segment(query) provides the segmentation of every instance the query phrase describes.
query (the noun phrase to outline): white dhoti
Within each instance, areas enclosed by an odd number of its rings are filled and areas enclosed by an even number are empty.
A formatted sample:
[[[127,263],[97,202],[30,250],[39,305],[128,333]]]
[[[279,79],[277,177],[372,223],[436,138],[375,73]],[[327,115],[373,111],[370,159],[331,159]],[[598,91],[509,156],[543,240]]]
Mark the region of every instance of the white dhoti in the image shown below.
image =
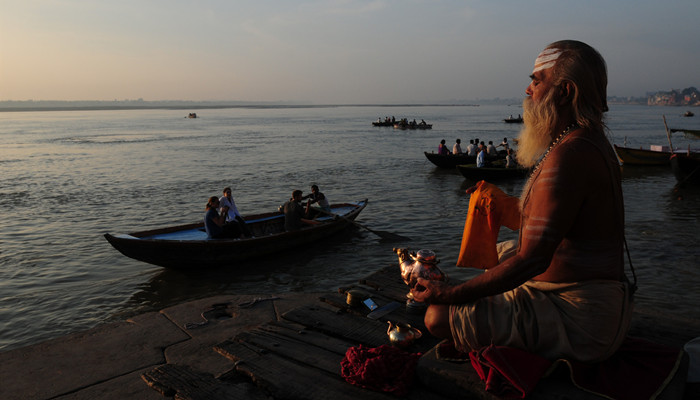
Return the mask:
[[[451,331],[458,349],[465,352],[479,349],[490,344],[514,347],[534,353],[551,360],[562,358],[587,362],[601,361],[608,358],[619,348],[629,329],[632,311],[632,298],[628,284],[624,282],[596,280],[579,283],[556,283],[529,281],[515,289],[501,294],[480,299],[472,303],[450,306],[449,313]]]

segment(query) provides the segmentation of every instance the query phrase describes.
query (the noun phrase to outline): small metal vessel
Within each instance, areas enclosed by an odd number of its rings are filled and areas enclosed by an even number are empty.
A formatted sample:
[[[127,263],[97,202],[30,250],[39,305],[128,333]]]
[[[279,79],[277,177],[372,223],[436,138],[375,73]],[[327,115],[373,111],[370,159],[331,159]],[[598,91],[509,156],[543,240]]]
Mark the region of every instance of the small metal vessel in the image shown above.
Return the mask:
[[[398,347],[405,348],[411,345],[416,340],[420,338],[423,334],[418,329],[411,327],[411,325],[400,323],[395,324],[390,321],[386,321],[389,325],[387,332],[391,344]]]

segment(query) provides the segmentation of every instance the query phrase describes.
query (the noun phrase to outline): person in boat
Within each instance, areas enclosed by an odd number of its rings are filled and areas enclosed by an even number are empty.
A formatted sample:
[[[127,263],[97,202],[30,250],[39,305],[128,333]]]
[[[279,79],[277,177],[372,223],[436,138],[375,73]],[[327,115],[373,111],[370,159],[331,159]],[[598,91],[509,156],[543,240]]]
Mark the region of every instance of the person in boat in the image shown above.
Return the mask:
[[[607,359],[619,348],[629,328],[635,285],[628,281],[624,272],[624,207],[619,166],[606,135],[603,117],[608,110],[606,99],[607,74],[605,61],[597,51],[585,43],[568,40],[551,43],[537,56],[524,102],[525,125],[518,139],[518,163],[534,169],[519,199],[511,197],[519,207],[519,237],[512,256],[499,259],[483,273],[465,282],[454,284],[418,279],[417,285],[411,290],[414,300],[429,303],[425,318],[425,326],[434,336],[453,339],[458,350],[471,351],[490,345],[515,347],[550,359],[563,358],[585,362],[595,362]],[[492,185],[486,191],[496,192]]]
[[[300,190],[294,190],[292,193],[292,197],[281,207],[285,217],[285,230],[289,232],[300,230],[304,224],[309,225],[316,225],[320,222],[306,218],[305,209],[300,203],[302,200],[302,196],[303,192]]]
[[[445,144],[446,143],[445,139],[442,139],[438,147],[438,154],[443,155],[449,155],[450,153]]]
[[[498,155],[498,153],[495,146],[493,145],[493,141],[489,141],[487,147],[487,155],[490,156],[494,157]]]
[[[220,200],[216,195],[209,198],[205,211],[204,224],[208,239],[238,238],[242,235],[237,224],[226,224],[227,211],[222,210],[221,212],[217,211],[220,207]]]
[[[310,219],[314,216],[314,211],[311,207],[311,205],[317,203],[320,209],[327,213],[331,212],[330,204],[328,200],[324,194],[320,192],[318,186],[314,184],[311,187],[311,194],[302,197],[302,200],[308,198],[306,208],[305,215]]]
[[[452,154],[457,155],[462,154],[461,143],[461,139],[458,138],[453,146]]]
[[[486,147],[481,144],[480,143],[479,150],[476,160],[476,164],[478,168],[485,167],[486,165]]]
[[[509,148],[510,150],[509,144],[506,136],[505,138],[504,136],[503,141],[496,147],[503,147],[505,152],[508,153]]]
[[[474,142],[474,140],[470,140],[470,144],[467,147],[465,153],[469,156],[476,156],[476,148]]]
[[[236,224],[241,232],[247,237],[251,237],[252,234],[247,224],[239,212],[232,196],[232,190],[229,186],[223,189],[223,195],[219,198],[220,204],[220,211],[224,212],[226,216],[226,224]]]
[[[513,157],[511,149],[509,149],[505,152],[507,152],[505,159],[506,160],[505,167],[508,168],[513,168],[517,167],[517,166]]]

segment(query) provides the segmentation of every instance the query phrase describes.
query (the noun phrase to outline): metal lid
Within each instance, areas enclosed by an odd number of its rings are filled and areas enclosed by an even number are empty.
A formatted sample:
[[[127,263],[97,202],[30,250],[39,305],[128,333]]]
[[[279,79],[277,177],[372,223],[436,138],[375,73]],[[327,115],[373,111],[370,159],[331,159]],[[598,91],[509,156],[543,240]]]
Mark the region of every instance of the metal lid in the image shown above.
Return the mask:
[[[436,254],[432,250],[424,249],[420,249],[416,254],[416,258],[415,256],[414,260],[427,263],[436,263],[437,259],[436,258]]]

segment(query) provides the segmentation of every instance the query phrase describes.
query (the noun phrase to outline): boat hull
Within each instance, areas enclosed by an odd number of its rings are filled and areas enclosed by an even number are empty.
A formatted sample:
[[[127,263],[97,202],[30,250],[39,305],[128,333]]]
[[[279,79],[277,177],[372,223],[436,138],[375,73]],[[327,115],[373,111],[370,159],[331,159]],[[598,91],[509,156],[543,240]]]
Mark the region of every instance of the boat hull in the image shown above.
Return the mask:
[[[680,185],[689,184],[700,185],[700,158],[687,155],[688,154],[674,154],[670,159],[671,167],[675,177]]]
[[[193,269],[216,266],[230,267],[244,261],[301,248],[306,245],[321,241],[332,235],[353,225],[353,221],[366,206],[367,199],[356,203],[335,204],[331,206],[332,212],[342,217],[323,216],[316,219],[322,224],[311,226],[306,226],[299,231],[289,232],[284,231],[284,214],[277,212],[250,216],[245,218],[251,231],[255,237],[236,239],[206,239],[203,223],[197,223],[120,235],[104,234],[106,240],[117,250],[128,257],[151,264],[174,269]]]
[[[636,149],[614,145],[615,151],[620,162],[626,165],[645,165],[649,166],[658,165],[656,166],[668,165],[672,153],[670,152],[659,151],[640,149]]]
[[[455,168],[466,178],[475,181],[485,180],[488,181],[494,181],[508,179],[518,179],[526,177],[530,169],[522,168],[488,167],[476,167],[476,164],[469,164],[467,165],[459,165]]]
[[[424,152],[426,158],[436,166],[440,168],[449,169],[454,170],[457,165],[472,164],[476,163],[476,156],[469,156],[463,153],[456,155],[452,154],[444,155],[433,153]],[[504,157],[487,156],[486,159],[487,162],[492,162]]]

